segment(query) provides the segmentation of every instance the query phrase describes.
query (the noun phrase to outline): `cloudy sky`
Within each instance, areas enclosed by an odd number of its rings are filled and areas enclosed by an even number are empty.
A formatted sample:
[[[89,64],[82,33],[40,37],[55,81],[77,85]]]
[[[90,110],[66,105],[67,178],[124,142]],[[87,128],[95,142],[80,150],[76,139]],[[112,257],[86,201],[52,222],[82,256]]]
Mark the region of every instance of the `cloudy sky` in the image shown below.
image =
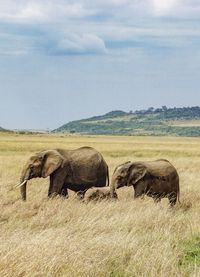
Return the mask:
[[[195,106],[200,104],[200,0],[195,0],[0,0],[0,126],[7,128],[16,128],[53,129],[69,121],[102,114],[117,109],[127,111],[165,105],[169,107]]]

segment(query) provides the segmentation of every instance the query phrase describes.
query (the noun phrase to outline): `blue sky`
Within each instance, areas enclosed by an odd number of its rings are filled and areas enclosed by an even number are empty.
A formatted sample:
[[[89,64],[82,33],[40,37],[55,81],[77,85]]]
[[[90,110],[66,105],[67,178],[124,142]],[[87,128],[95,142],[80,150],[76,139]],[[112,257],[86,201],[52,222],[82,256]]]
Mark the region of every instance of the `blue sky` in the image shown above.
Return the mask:
[[[0,126],[7,128],[54,129],[69,121],[102,114],[118,109],[127,111],[165,105],[169,107],[195,106],[200,104],[200,2],[196,0],[76,0],[65,0],[1,0],[0,5],[0,98]]]

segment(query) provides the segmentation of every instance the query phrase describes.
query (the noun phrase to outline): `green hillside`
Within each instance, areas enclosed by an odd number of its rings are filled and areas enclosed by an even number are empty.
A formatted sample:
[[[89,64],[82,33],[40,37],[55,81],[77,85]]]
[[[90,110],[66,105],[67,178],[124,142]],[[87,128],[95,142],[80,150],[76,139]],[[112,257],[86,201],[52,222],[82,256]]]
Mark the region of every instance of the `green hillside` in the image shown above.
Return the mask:
[[[0,127],[0,132],[6,132],[9,131],[5,129],[1,127]]]
[[[200,136],[200,107],[168,108],[164,106],[158,109],[150,108],[146,110],[134,111],[136,112],[113,111],[101,116],[96,116],[86,119],[75,121],[70,122],[64,125],[53,131],[54,132],[74,133],[85,134],[100,134],[123,135],[152,135],[156,136],[162,135],[190,136],[195,137]]]

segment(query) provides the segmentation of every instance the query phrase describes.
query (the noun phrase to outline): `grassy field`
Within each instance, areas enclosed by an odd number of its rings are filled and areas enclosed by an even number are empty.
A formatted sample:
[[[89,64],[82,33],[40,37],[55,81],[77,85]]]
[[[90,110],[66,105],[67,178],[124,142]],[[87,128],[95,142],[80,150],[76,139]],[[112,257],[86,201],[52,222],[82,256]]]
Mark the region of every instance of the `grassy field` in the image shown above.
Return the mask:
[[[0,276],[6,277],[25,276],[35,277],[43,276],[126,277],[139,277],[200,276],[200,139],[196,138],[148,137],[104,137],[84,136],[28,135],[0,134],[0,141]],[[117,202],[82,203],[71,192],[68,201],[60,198],[47,199],[48,179],[36,179],[28,183],[28,198],[26,204],[20,200],[19,190],[13,187],[18,183],[22,166],[31,154],[45,149],[60,148],[73,149],[85,145],[94,147],[102,153],[109,166],[111,175],[116,165],[128,160],[151,160],[159,158],[169,159],[177,169],[180,176],[181,203],[173,209],[169,209],[167,200],[162,200],[160,204],[155,204],[151,198],[133,200],[133,188],[122,188],[118,190],[119,198]]]

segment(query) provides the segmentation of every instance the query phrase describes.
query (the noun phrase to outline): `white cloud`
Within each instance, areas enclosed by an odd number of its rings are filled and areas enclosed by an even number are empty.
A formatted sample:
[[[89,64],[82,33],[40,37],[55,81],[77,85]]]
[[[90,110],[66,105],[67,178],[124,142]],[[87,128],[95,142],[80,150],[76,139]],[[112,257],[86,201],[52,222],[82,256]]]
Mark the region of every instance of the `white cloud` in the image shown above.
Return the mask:
[[[171,13],[180,3],[180,1],[178,0],[152,0],[153,2],[154,10],[156,15],[162,16],[163,15],[167,15]]]
[[[200,3],[196,0],[91,0],[14,0],[0,1],[0,22],[4,22],[3,26],[8,23],[10,30],[4,30],[0,25],[0,35],[7,32],[13,38],[12,43],[8,42],[6,46],[6,38],[4,46],[0,41],[0,52],[6,51],[7,45],[12,45],[10,52],[15,52],[20,53],[45,50],[48,53],[53,55],[84,54],[88,53],[92,54],[107,53],[106,47],[104,42],[110,42],[117,45],[117,42],[122,42],[124,47],[126,42],[141,42],[141,44],[148,42],[158,44],[158,40],[167,45],[181,45],[185,43],[187,37],[200,37],[200,28],[193,28],[194,24],[189,24],[190,20],[183,21],[186,18],[199,18],[200,14]],[[177,20],[169,21],[170,16]],[[166,20],[161,20],[163,16]]]
[[[179,19],[199,19],[200,17],[200,1],[196,0],[149,0],[151,1],[152,11],[152,15],[155,16],[160,16],[160,17],[164,16],[171,17]]]
[[[200,5],[199,1],[193,0],[94,0],[78,0],[74,1],[70,0],[14,0],[8,0],[6,1],[0,1],[0,20],[15,22],[24,22],[28,23],[41,22],[60,22],[72,18],[83,18],[89,16],[102,15],[106,15],[110,18],[123,18],[124,20],[140,16],[148,16],[152,17],[159,16],[169,16],[186,18],[194,17],[199,18],[200,14]]]
[[[25,0],[17,1],[13,2],[12,0],[7,0],[5,3],[0,2],[0,20],[15,22],[27,22],[25,23],[44,22],[59,21],[66,17],[70,18],[73,17],[81,17],[89,15],[93,12],[88,9],[85,9],[80,0],[75,3],[68,1],[62,1],[60,0],[56,1],[48,0],[50,1],[45,0],[41,1],[37,0]]]
[[[21,55],[30,54],[41,53],[49,55],[61,56],[74,55],[83,55],[106,54],[107,50],[105,46],[104,40],[98,36],[94,34],[88,33],[81,33],[63,32],[56,29],[55,30],[43,29],[42,35],[40,34],[34,34],[34,36],[28,36],[14,34],[6,35],[0,33],[0,55]]]
[[[81,54],[102,54],[106,53],[106,48],[103,40],[97,36],[92,34],[82,34],[84,35],[73,34],[67,33],[69,34],[65,34],[61,39],[56,38],[55,43],[52,43],[52,40],[50,46],[48,50],[50,54],[55,55],[60,55]]]
[[[18,11],[18,13],[13,17],[16,19],[24,21],[31,20],[41,20],[45,18],[46,16],[46,15],[39,5],[38,5],[35,3],[29,3],[29,4],[25,6],[25,7]]]

